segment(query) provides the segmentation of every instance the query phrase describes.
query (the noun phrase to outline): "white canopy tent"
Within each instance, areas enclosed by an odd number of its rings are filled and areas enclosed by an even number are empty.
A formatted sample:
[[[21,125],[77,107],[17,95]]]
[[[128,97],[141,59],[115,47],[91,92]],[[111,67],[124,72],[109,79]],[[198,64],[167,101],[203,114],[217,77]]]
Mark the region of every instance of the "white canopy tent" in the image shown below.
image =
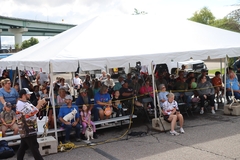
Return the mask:
[[[4,59],[0,60],[0,67],[14,69],[17,67],[20,69],[27,69],[31,67],[37,69],[42,68],[42,71],[51,73],[51,78],[53,72],[76,72],[78,65],[83,71],[103,68],[106,66],[109,68],[118,67],[135,66],[136,62],[140,60],[143,65],[148,65],[152,63],[169,63],[172,61],[182,61],[189,60],[190,58],[203,60],[209,57],[213,59],[229,57],[235,57],[240,55],[240,34],[224,30],[186,20],[184,21],[165,19],[145,15],[139,16],[134,15],[130,16],[121,16],[97,17],[66,31],[47,40]],[[55,135],[57,135],[56,130],[56,119],[55,122]]]
[[[209,55],[211,59],[219,58],[223,58],[227,55],[230,57],[235,57],[240,55],[240,34],[190,21],[166,20],[159,17],[143,15],[141,16],[132,15],[130,16],[121,16],[97,17],[64,32],[34,46],[19,52],[9,57],[0,60],[0,66],[3,68],[13,68],[18,67],[22,69],[31,67],[36,68],[42,68],[43,71],[49,72],[49,66],[52,65],[52,72],[75,72],[79,64],[82,70],[92,70],[106,67],[125,67],[130,65],[134,67],[138,60],[147,65],[153,60],[157,63],[176,61],[182,61],[189,60],[191,56],[194,59],[207,59]]]

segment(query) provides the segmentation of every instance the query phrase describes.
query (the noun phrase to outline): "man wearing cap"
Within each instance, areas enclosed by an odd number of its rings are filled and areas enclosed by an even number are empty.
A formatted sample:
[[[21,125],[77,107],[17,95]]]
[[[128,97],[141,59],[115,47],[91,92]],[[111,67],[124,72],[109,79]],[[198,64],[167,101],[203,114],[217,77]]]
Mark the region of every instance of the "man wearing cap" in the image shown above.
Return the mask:
[[[138,78],[134,76],[132,78],[132,82],[129,86],[132,88],[133,88],[134,93],[135,93],[137,96],[141,87],[139,83],[138,82]]]
[[[211,82],[210,78],[207,74],[208,70],[204,69],[203,70],[202,68],[201,73],[198,77],[197,79],[197,83],[200,83],[201,80],[200,79],[201,76],[205,76],[207,81],[210,82]]]
[[[0,115],[2,123],[2,136],[4,137],[6,136],[5,133],[7,130],[9,128],[15,132],[12,134],[17,135],[18,133],[18,127],[16,123],[16,114],[12,109],[12,104],[9,102],[7,102],[6,105],[5,110],[1,112],[1,115]]]
[[[127,81],[125,79],[123,85],[122,83],[122,88],[119,90],[120,94],[120,98],[124,104],[128,107],[128,112],[131,113],[132,101],[133,96],[135,96],[134,90],[130,87],[129,86]]]
[[[83,104],[91,104],[90,106],[90,110],[91,110],[93,106],[91,103],[91,100],[87,93],[86,89],[85,88],[81,88],[79,92],[80,94],[76,100],[76,105],[79,106],[77,107],[81,109]]]
[[[133,89],[129,87],[129,85],[127,81],[125,79],[123,85],[122,83],[122,88],[119,90],[120,94],[120,98],[123,99],[128,99],[132,97],[133,97],[134,93]]]
[[[33,92],[30,92],[28,88],[24,88],[19,91],[19,99],[16,105],[17,123],[19,127],[19,131],[21,138],[21,142],[20,146],[18,150],[17,157],[18,160],[23,160],[25,153],[25,152],[28,148],[31,150],[32,154],[36,160],[41,160],[43,159],[38,149],[39,145],[37,141],[37,117],[36,115],[38,112],[46,102],[45,99],[39,100],[37,105],[36,107],[31,104],[28,100],[29,100],[32,93]]]
[[[70,135],[72,128],[75,128],[76,137],[76,141],[78,142],[82,141],[80,139],[80,123],[79,125],[80,115],[77,106],[72,104],[72,96],[70,95],[66,95],[65,100],[65,104],[61,106],[58,117],[59,119],[62,123],[62,125],[65,129],[65,142],[69,142],[70,140]],[[66,121],[62,118],[71,112],[74,111],[75,108],[77,111],[77,113],[75,115],[75,120],[74,122],[74,118],[69,122],[70,121]]]

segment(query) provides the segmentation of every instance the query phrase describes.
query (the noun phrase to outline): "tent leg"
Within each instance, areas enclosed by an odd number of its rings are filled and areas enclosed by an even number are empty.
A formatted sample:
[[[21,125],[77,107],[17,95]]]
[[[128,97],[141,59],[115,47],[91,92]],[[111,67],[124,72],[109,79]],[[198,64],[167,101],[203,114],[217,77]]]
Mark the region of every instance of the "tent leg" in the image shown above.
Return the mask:
[[[22,88],[21,78],[20,74],[21,76],[20,71],[18,67],[18,74],[19,86],[20,91]]]
[[[154,75],[156,67],[156,64],[153,68],[153,60],[150,65],[151,65],[152,74],[152,78],[153,92],[154,106],[154,110],[155,118],[157,118],[157,114],[156,101],[156,92],[157,88],[155,84],[155,79]]]
[[[56,117],[55,102],[54,98],[53,83],[53,78],[54,80],[53,75],[52,66],[50,62],[50,81],[51,81],[50,85],[51,89],[50,87],[51,91],[52,95],[51,93],[52,102],[51,100],[52,104],[53,110],[54,123],[55,137],[58,143],[57,125],[56,121]]]
[[[224,72],[224,76],[225,74],[224,79],[224,83],[225,81],[224,88],[224,104],[226,105],[227,104],[227,100],[226,89],[226,77],[227,73],[226,75],[227,71],[227,64],[228,66],[227,61],[227,54],[225,58],[225,62],[224,67],[225,65]]]

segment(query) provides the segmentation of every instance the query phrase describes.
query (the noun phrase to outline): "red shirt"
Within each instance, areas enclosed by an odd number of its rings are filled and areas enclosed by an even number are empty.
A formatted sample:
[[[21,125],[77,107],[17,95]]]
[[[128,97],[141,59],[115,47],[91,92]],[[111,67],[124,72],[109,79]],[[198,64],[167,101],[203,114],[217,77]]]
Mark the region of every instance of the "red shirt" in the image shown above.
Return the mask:
[[[146,86],[142,86],[140,89],[139,93],[141,94],[145,94],[150,93],[150,96],[153,97],[153,87],[149,86],[148,87]]]
[[[212,82],[213,86],[222,86],[222,82],[221,78],[217,77],[213,77],[215,78],[212,78]]]

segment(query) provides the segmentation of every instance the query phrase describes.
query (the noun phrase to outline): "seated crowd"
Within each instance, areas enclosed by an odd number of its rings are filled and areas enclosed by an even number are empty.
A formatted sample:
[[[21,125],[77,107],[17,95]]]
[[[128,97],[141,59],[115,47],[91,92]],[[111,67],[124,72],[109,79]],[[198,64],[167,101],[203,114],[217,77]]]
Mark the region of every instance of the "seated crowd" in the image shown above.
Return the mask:
[[[94,126],[93,127],[94,134],[97,131],[93,121],[97,121],[110,118],[112,114],[112,111],[116,112],[116,117],[133,113],[134,108],[142,108],[146,110],[150,107],[154,108],[152,101],[153,93],[152,76],[144,75],[140,78],[129,73],[126,79],[120,75],[117,82],[115,82],[111,79],[111,75],[103,71],[101,77],[97,79],[92,79],[88,74],[84,80],[81,80],[78,74],[76,74],[72,82],[72,87],[77,91],[78,96],[74,102],[73,97],[70,93],[70,84],[66,83],[64,78],[60,77],[57,77],[53,84],[54,88],[54,99],[56,106],[56,116],[58,119],[61,126],[65,128],[66,134],[65,140],[69,142],[69,135],[72,128],[76,128],[76,140],[79,141],[81,135],[83,136],[88,125]],[[181,132],[184,133],[182,128],[183,122],[182,116],[179,112],[177,103],[172,106],[172,102],[184,102],[190,109],[192,102],[192,97],[199,99],[201,109],[200,114],[204,114],[204,109],[205,101],[208,100],[209,104],[212,108],[212,114],[215,114],[214,107],[214,103],[215,95],[217,95],[217,101],[220,92],[223,92],[222,82],[220,76],[221,72],[216,72],[215,77],[211,80],[207,74],[206,70],[203,69],[200,75],[196,78],[193,72],[186,73],[184,70],[180,70],[176,78],[165,71],[156,74],[156,80],[155,82],[159,90],[159,102],[166,120],[172,123],[173,127],[178,120],[180,122]],[[8,72],[4,70],[1,80],[0,99],[1,125],[2,125],[0,129],[3,131],[3,136],[5,136],[5,132],[8,128],[14,131],[14,135],[18,133],[17,127],[15,124],[15,118],[16,104],[18,99],[19,83],[21,83],[22,88],[27,88],[32,92],[30,100],[36,106],[39,99],[45,98],[49,98],[50,78],[48,74],[43,71],[36,75],[36,84],[34,87],[31,79],[29,78],[27,72],[21,72],[20,79],[17,77],[13,87],[11,81],[8,76]],[[227,94],[230,95],[231,88],[233,88],[234,95],[238,100],[240,97],[240,91],[237,78],[233,71],[230,69],[226,78]],[[49,124],[49,128],[54,128],[54,117],[52,109],[50,109],[48,114]],[[66,121],[64,117],[76,109],[75,117],[69,121]],[[176,97],[172,96],[168,91],[172,90],[173,93],[178,92],[180,96]],[[38,113],[39,118],[45,115],[47,110],[43,110]],[[172,127],[170,134],[177,135]],[[80,132],[80,122],[84,129]],[[192,95],[185,94],[191,90]],[[108,123],[104,123],[102,126],[110,125]],[[50,105],[53,103],[50,98]],[[166,106],[169,102],[170,106]]]

